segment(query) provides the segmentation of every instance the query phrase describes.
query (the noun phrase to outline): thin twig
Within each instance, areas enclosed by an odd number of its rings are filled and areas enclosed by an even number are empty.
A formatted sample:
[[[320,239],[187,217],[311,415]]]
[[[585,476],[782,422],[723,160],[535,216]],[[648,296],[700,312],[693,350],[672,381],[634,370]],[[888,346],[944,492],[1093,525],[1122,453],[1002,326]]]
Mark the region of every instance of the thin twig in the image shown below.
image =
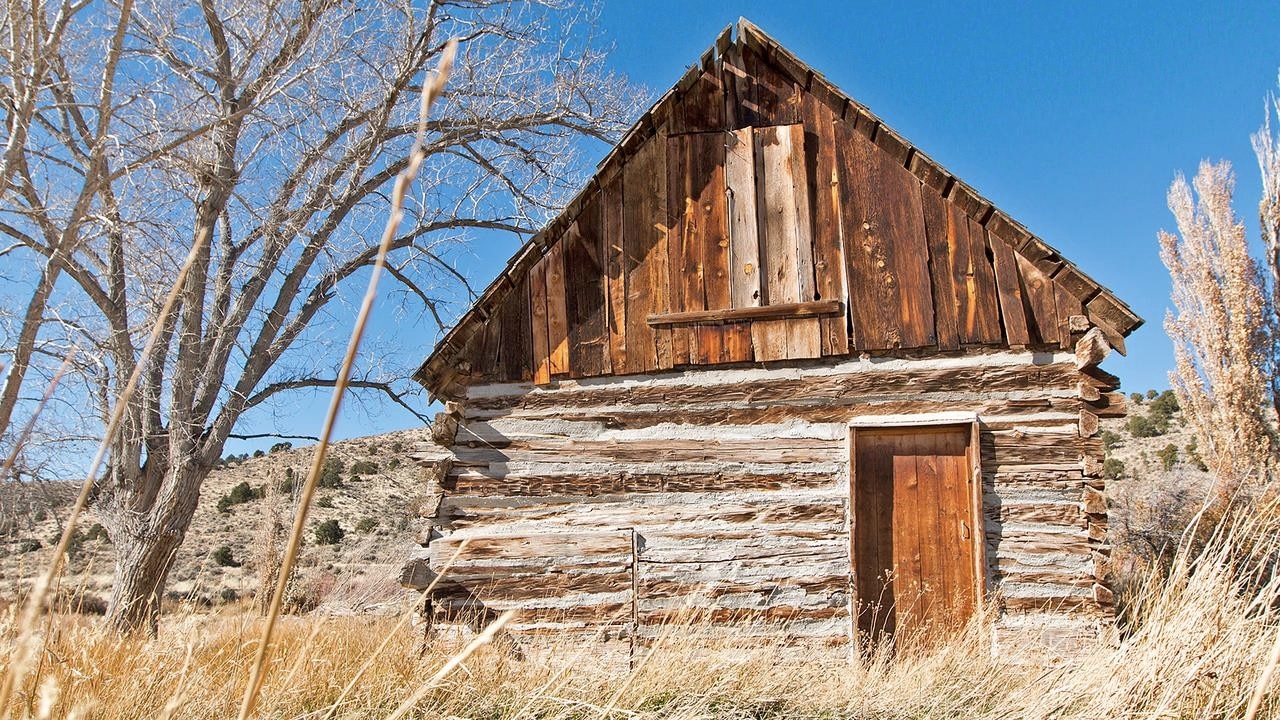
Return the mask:
[[[0,470],[0,481],[5,480],[9,475],[16,462],[22,448],[30,436],[42,411],[50,401],[63,375],[70,366],[78,351],[77,347],[73,347],[49,383],[41,400],[22,431],[16,439],[13,449]]]
[[[423,143],[426,132],[426,121],[430,107],[442,94],[457,51],[457,41],[449,41],[434,77],[424,84],[421,98],[418,131],[413,144],[408,165],[396,178],[392,196],[391,211],[379,245],[377,258],[371,270],[368,287],[354,325],[307,478],[302,489],[291,532],[257,651],[249,683],[246,688],[238,716],[239,720],[246,720],[253,711],[265,677],[265,670],[273,633],[280,613],[288,580],[295,564],[311,500],[327,454],[329,441],[374,300],[380,275],[386,264],[386,257],[403,217],[404,197],[424,158]]]

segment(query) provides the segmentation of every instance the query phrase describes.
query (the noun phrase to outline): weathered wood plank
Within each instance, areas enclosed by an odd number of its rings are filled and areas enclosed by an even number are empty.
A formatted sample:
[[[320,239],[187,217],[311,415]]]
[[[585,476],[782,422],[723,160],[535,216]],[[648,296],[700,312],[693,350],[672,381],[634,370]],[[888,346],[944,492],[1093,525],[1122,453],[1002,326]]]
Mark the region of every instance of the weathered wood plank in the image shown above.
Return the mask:
[[[574,377],[591,377],[603,374],[608,353],[608,334],[606,325],[605,256],[601,220],[600,194],[596,194],[585,206],[566,234],[564,257],[566,272],[566,314],[569,331],[568,341],[570,374]]]
[[[805,93],[803,110],[806,133],[804,141],[808,187],[812,205],[814,292],[814,300],[845,300],[845,264],[840,219],[841,191],[836,156],[835,125],[841,121],[824,102],[811,93]],[[843,313],[838,317],[825,318],[820,321],[822,355],[843,355],[849,352],[848,323]]]
[[[761,305],[761,284],[755,167],[755,144],[751,127],[725,134],[726,149],[725,178],[728,206],[728,233],[730,248],[729,282],[732,307],[743,308]]]
[[[546,276],[546,258],[544,257],[531,270],[529,276],[532,338],[532,361],[534,370],[533,377],[534,383],[540,385],[549,383],[551,379],[551,348],[548,330],[547,315],[548,302]]]
[[[963,292],[967,296],[967,288],[963,290],[956,287],[956,248],[959,244],[959,238],[955,237],[956,227],[948,222],[947,205],[941,196],[931,188],[926,187],[921,190],[925,229],[928,243],[930,274],[932,279],[937,343],[941,349],[948,350],[959,348],[961,340],[960,331],[959,298]]]
[[[841,214],[844,231],[850,305],[856,349],[861,350],[922,347],[935,344],[932,294],[927,263],[928,253],[919,180],[846,123],[836,126],[840,177],[844,192]]]
[[[760,269],[765,304],[792,303],[812,300],[812,267],[810,261],[803,270],[800,265],[801,247],[805,248],[805,258],[809,257],[808,204],[804,191],[804,174],[794,175],[796,155],[803,161],[803,148],[794,146],[796,136],[791,127],[767,127],[754,130],[758,226],[760,234]],[[800,130],[799,139],[803,139],[802,126],[793,126]],[[806,286],[809,290],[808,298],[802,293]]]
[[[625,263],[623,241],[623,175],[620,173],[602,185],[601,196],[602,207],[601,211],[604,259],[606,276],[605,280],[608,340],[606,373],[624,373],[626,364],[626,299],[627,295]]]
[[[1059,344],[1058,328],[1059,320],[1056,304],[1055,290],[1052,281],[1032,263],[1018,254],[1016,260],[1024,296],[1031,311],[1029,318],[1033,321],[1032,336],[1039,344]]]
[[[527,381],[532,379],[532,337],[528,281],[528,276],[523,276],[520,281],[507,295],[502,302],[498,323],[501,328],[503,339],[500,374],[508,381]]]
[[[843,314],[844,305],[841,301],[828,300],[796,303],[775,304],[763,306],[699,311],[695,311],[650,315],[647,320],[649,324],[657,326],[668,325],[727,323],[755,320],[808,318],[822,316]]]
[[[547,300],[546,305],[548,342],[549,346],[549,372],[553,377],[569,373],[569,341],[564,256],[565,237],[552,244],[545,259],[545,277]]]
[[[1014,347],[1022,347],[1031,344],[1032,338],[1016,261],[1012,248],[997,238],[988,238],[989,246],[993,255],[995,274],[1002,320],[1008,344]]]
[[[636,154],[629,158],[623,170],[625,193],[622,213],[624,270],[626,274],[626,357],[621,372],[627,374],[650,371],[662,367],[670,367],[670,344],[666,348],[666,364],[659,362],[660,345],[657,331],[644,321],[649,314],[666,312],[669,281],[666,239],[668,232],[666,206],[666,142],[658,135],[640,147]],[[666,334],[669,344],[670,332]]]

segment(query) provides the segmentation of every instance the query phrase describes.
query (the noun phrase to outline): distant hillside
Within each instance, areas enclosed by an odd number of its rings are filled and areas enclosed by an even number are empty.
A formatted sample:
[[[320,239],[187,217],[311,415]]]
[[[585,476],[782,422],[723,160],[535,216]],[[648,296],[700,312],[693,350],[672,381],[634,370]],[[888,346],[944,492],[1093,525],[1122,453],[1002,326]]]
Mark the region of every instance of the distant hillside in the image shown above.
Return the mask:
[[[337,611],[363,611],[405,598],[396,581],[400,566],[413,547],[412,512],[421,489],[419,470],[410,457],[416,447],[430,439],[427,429],[396,432],[339,442],[331,447],[328,481],[338,486],[319,488],[309,516],[305,544],[293,592],[297,600],[309,606],[320,602]],[[285,532],[293,520],[292,498],[311,464],[312,447],[299,447],[232,462],[214,471],[205,483],[199,507],[167,586],[170,598],[209,606],[251,597],[259,588],[258,558],[271,502],[264,496],[267,483],[275,484]],[[67,512],[79,489],[75,483],[0,483],[0,599],[13,599],[29,579],[44,567]],[[112,561],[110,543],[91,512],[80,523],[69,571],[62,582],[64,596],[82,592],[86,609],[103,602],[109,593]],[[325,521],[336,521],[344,536],[337,544],[318,544],[315,529]]]

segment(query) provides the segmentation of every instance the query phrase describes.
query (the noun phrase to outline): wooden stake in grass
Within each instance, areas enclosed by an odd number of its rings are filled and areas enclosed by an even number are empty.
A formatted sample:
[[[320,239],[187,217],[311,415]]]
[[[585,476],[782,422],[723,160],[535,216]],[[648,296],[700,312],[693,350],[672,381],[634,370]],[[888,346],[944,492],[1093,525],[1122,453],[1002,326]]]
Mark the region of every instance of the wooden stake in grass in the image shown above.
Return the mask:
[[[443,93],[457,50],[457,40],[451,40],[446,47],[435,75],[423,84],[417,133],[411,151],[408,165],[396,178],[392,196],[391,211],[379,244],[377,258],[371,270],[368,286],[354,325],[345,354],[334,385],[334,389],[309,471],[302,488],[292,528],[255,659],[249,683],[246,687],[238,718],[245,720],[253,712],[265,675],[265,667],[276,622],[279,616],[287,583],[295,563],[310,504],[325,461],[332,432],[375,298],[377,286],[389,251],[403,217],[403,200],[425,157],[424,142],[429,108]]]

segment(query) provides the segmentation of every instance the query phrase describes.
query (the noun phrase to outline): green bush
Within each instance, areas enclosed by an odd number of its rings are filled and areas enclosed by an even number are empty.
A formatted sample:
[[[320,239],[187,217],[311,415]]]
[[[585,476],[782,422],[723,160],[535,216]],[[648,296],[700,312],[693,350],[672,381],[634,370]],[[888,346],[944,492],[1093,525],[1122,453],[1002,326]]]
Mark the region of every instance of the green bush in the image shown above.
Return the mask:
[[[350,471],[353,475],[363,475],[376,474],[378,471],[378,465],[374,462],[365,460],[361,460],[356,462],[351,466]]]
[[[1170,443],[1163,448],[1158,452],[1158,456],[1164,469],[1167,471],[1172,469],[1178,460],[1179,451],[1176,445]]]
[[[1194,438],[1186,445],[1185,449],[1187,456],[1187,462],[1201,471],[1208,471],[1207,465],[1201,455],[1199,454],[1196,440]]]
[[[399,467],[400,463],[400,458],[393,458],[388,461],[386,468],[389,471],[393,471]]]
[[[317,486],[323,488],[338,488],[343,486],[342,475],[344,468],[343,461],[336,459],[330,459],[325,462],[320,476],[317,480]]]
[[[1134,437],[1139,437],[1141,438],[1161,436],[1165,431],[1147,417],[1139,415],[1135,415],[1128,420],[1126,424],[1126,430]]]
[[[330,519],[322,522],[317,525],[315,531],[315,537],[318,544],[323,545],[334,545],[340,543],[345,536],[345,532],[341,527],[336,519]]]
[[[1104,461],[1103,468],[1103,474],[1104,478],[1115,480],[1119,478],[1125,473],[1125,464],[1121,461],[1115,458],[1108,458]]]
[[[217,548],[211,553],[210,557],[218,566],[225,567],[240,567],[242,564],[234,558],[232,549],[228,546],[224,545]]]
[[[1146,393],[1146,399],[1151,400],[1155,400],[1159,395],[1158,391],[1154,389],[1149,389]]]
[[[367,534],[376,528],[378,524],[378,520],[373,517],[363,517],[357,524],[355,529],[358,533]]]
[[[38,539],[30,538],[19,542],[17,549],[17,553],[27,553],[37,551],[43,548],[43,544]]]
[[[1129,396],[1132,402],[1136,404],[1141,404],[1144,399],[1144,394],[1137,392],[1133,392]]]
[[[87,540],[99,540],[110,543],[110,538],[104,526],[99,523],[94,523],[88,530],[85,536]]]
[[[253,501],[265,497],[265,486],[254,489],[245,480],[233,487],[228,494],[219,499],[217,505],[218,511],[226,513],[233,506]]]
[[[1110,430],[1106,430],[1101,433],[1101,440],[1105,451],[1110,451],[1120,443],[1122,439],[1118,433]]]
[[[292,449],[292,443],[287,441],[273,444],[269,450],[270,453],[274,453],[282,451],[286,451]]]
[[[1170,423],[1174,415],[1180,408],[1175,394],[1171,390],[1167,390],[1151,400],[1149,415],[1151,422],[1163,432],[1167,432]]]
[[[400,441],[394,441],[390,446],[390,450],[394,453],[400,453],[404,451],[404,444]]]
[[[334,502],[331,496],[326,495],[319,498],[316,503],[318,507],[325,508],[334,508]]]
[[[265,457],[266,453],[262,450],[258,449],[253,452],[252,457],[257,458]]]

